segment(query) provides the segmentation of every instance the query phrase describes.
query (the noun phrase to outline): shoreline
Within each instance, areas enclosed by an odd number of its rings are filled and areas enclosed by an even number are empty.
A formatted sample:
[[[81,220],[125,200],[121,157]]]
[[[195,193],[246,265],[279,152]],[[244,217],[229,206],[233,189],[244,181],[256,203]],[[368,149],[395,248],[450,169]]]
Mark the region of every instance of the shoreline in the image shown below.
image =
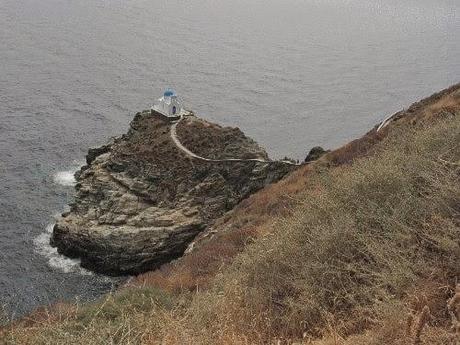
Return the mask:
[[[405,110],[393,114],[387,125],[377,132],[378,124],[364,135],[364,136],[326,154],[317,161],[305,166],[290,173],[276,183],[268,185],[239,202],[234,208],[224,214],[218,219],[205,231],[195,238],[190,246],[191,250],[181,257],[163,266],[160,270],[152,271],[136,276],[118,290],[135,289],[147,286],[154,286],[174,294],[179,294],[183,291],[198,291],[198,287],[205,290],[212,284],[213,279],[219,270],[213,263],[213,258],[219,262],[223,260],[215,254],[218,247],[226,262],[231,262],[246,246],[245,241],[241,242],[240,238],[257,240],[259,231],[271,226],[274,217],[290,217],[289,209],[295,204],[295,198],[308,186],[310,177],[314,175],[317,169],[333,170],[352,166],[354,161],[366,157],[372,157],[374,148],[391,133],[400,131],[404,128],[421,128],[440,119],[452,117],[459,107],[457,99],[452,95],[460,89],[460,83],[413,104]],[[197,262],[202,262],[199,267],[199,273],[195,273]],[[289,194],[289,198],[282,197]]]

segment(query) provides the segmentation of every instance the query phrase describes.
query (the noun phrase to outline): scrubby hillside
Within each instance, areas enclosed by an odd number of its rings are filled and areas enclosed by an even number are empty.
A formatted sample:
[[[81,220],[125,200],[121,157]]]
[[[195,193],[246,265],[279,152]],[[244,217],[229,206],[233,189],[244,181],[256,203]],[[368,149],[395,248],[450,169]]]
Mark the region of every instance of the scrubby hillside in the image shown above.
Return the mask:
[[[94,304],[82,306],[59,306],[49,313],[36,313],[33,319],[20,321],[3,332],[3,342],[14,344],[103,344],[107,343],[136,344],[255,344],[259,343],[370,344],[457,344],[460,340],[460,291],[454,292],[460,272],[460,85],[456,85],[397,114],[381,132],[372,130],[362,138],[324,156],[317,162],[293,172],[286,178],[256,193],[225,215],[196,240],[188,255],[156,271],[140,276],[124,289]]]

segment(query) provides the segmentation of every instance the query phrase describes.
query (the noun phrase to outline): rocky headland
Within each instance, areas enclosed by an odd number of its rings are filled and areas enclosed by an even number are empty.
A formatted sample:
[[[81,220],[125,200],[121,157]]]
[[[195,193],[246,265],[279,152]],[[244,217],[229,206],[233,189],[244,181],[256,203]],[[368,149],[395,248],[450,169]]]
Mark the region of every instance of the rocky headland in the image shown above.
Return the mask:
[[[82,266],[98,272],[109,274],[135,274],[153,269],[182,255],[188,246],[198,234],[212,225],[214,221],[250,195],[267,185],[278,180],[294,169],[295,165],[269,160],[267,153],[254,141],[244,135],[239,129],[219,126],[193,116],[187,116],[178,123],[174,131],[183,146],[197,155],[213,161],[208,161],[191,156],[179,148],[171,136],[172,120],[154,112],[146,111],[137,114],[131,123],[128,133],[98,148],[90,149],[86,158],[87,163],[76,175],[77,182],[75,199],[69,212],[63,214],[54,227],[51,243],[64,255],[81,258]],[[234,158],[244,159],[240,161],[224,160]]]

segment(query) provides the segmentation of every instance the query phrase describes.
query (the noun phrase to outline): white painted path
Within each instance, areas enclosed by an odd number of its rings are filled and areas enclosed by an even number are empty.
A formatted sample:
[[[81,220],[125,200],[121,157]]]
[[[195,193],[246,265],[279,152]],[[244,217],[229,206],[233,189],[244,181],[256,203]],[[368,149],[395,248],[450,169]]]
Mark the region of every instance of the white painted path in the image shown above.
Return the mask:
[[[376,130],[376,132],[378,132],[389,124],[394,116],[396,115],[394,114],[393,114],[389,116],[382,121]]]
[[[180,116],[182,117],[172,125],[170,129],[170,134],[171,138],[177,147],[179,149],[183,152],[188,156],[196,159],[208,162],[244,162],[248,161],[264,163],[269,163],[267,164],[279,162],[285,164],[298,166],[302,164],[296,163],[286,160],[274,161],[254,158],[252,159],[233,158],[223,159],[213,159],[202,157],[194,153],[184,146],[182,144],[179,139],[177,135],[177,127],[179,123],[183,120],[184,116]]]

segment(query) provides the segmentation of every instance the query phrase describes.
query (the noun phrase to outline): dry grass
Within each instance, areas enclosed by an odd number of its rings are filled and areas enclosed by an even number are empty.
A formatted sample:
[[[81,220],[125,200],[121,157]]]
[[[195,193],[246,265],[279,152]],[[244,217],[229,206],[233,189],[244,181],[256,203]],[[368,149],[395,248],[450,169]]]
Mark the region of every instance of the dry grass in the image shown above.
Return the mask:
[[[268,186],[243,200],[231,211],[227,213],[214,225],[210,231],[198,236],[196,249],[176,262],[164,265],[161,269],[140,275],[129,284],[136,286],[155,286],[164,288],[171,292],[193,291],[198,289],[207,288],[221,267],[229,262],[249,244],[268,231],[272,222],[280,217],[287,217],[292,211],[292,207],[296,204],[296,200],[293,196],[298,195],[304,191],[310,183],[309,177],[313,172],[312,166],[305,166],[276,183]]]
[[[156,289],[150,288],[139,288],[135,290],[129,289],[107,296],[99,302],[82,306],[75,305],[70,309],[54,309],[52,313],[48,313],[48,318],[43,314],[30,320],[26,319],[1,333],[0,344],[54,344],[58,345],[77,344],[93,345],[100,344],[132,344],[149,343],[154,339],[161,337],[162,329],[168,329],[168,321],[172,314],[173,303],[167,294]]]
[[[244,245],[251,242],[255,238],[265,234],[272,228],[271,224],[280,217],[289,217],[297,200],[307,189],[311,195],[321,193],[321,186],[313,185],[312,178],[316,173],[314,167],[333,167],[351,163],[356,159],[362,158],[372,154],[375,147],[395,128],[403,128],[412,127],[419,122],[427,124],[437,121],[441,115],[446,115],[446,108],[453,113],[460,111],[460,83],[410,106],[406,111],[399,112],[394,115],[395,120],[381,132],[377,133],[373,130],[362,137],[324,156],[313,165],[304,166],[278,182],[267,187],[239,203],[233,210],[222,217],[209,232],[203,234],[198,237],[196,248],[191,254],[171,264],[164,266],[161,271],[151,272],[141,275],[135,285],[167,287],[169,291],[181,291],[207,287],[221,266],[230,261],[244,249]],[[248,237],[242,241],[233,241],[229,233],[240,234]],[[227,249],[219,252],[223,245]]]
[[[434,127],[415,131],[396,132],[381,145],[378,154],[333,171],[318,171],[315,178],[321,192],[315,196],[309,193],[299,200],[295,212],[289,217],[279,220],[271,232],[245,249],[230,266],[217,277],[212,290],[197,296],[189,309],[191,323],[211,330],[210,334],[218,336],[223,327],[227,333],[245,334],[256,342],[263,332],[264,341],[281,336],[300,339],[305,332],[312,336],[318,336],[333,323],[335,332],[343,336],[360,333],[377,325],[385,306],[404,299],[411,288],[426,280],[451,284],[460,273],[458,263],[460,256],[458,237],[460,233],[459,222],[460,191],[458,162],[460,158],[460,117],[448,120]],[[427,320],[425,316],[418,319],[414,337],[420,337]],[[450,165],[438,160],[441,154]]]
[[[460,123],[458,90],[454,90],[408,108],[408,116],[392,124],[381,134],[370,133],[361,140],[323,157],[320,162],[297,171],[278,183],[246,199],[214,226],[221,231],[201,239],[196,250],[176,263],[165,266],[160,270],[140,277],[132,288],[92,305],[76,306],[64,312],[18,324],[3,331],[2,342],[9,344],[282,344],[350,345],[459,344],[459,290],[454,288],[460,274],[460,180]]]
[[[452,328],[459,340],[460,342],[460,284],[457,284],[454,296],[449,300],[447,306],[449,314],[451,318],[452,324]]]

